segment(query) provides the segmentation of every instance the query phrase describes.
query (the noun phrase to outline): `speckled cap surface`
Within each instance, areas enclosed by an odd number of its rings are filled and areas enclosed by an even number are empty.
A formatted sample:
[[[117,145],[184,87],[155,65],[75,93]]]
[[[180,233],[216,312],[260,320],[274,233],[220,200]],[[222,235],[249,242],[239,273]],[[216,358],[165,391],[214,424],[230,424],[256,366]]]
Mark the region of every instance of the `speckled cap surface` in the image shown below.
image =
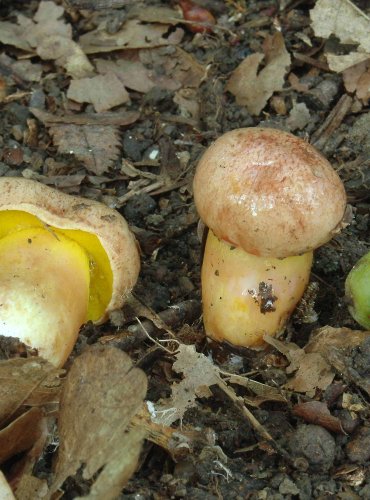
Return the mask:
[[[276,129],[260,128],[243,128],[227,132],[219,138],[205,151],[198,164],[194,179],[194,196],[197,209],[202,220],[220,238],[255,255],[272,256],[281,258],[306,252],[314,249],[328,241],[339,228],[346,208],[346,196],[344,187],[338,175],[327,160],[313,147],[305,141],[290,134]]]

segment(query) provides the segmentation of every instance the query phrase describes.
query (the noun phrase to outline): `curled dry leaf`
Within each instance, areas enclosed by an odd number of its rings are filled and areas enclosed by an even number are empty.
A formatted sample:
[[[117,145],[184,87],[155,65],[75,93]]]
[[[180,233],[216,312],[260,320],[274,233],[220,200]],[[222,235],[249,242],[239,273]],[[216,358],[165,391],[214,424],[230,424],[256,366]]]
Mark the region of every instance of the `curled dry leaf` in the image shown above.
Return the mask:
[[[238,104],[245,106],[252,115],[258,115],[265,106],[268,100],[274,92],[282,90],[284,83],[286,73],[291,61],[290,56],[285,46],[284,39],[281,33],[277,32],[272,37],[267,37],[264,43],[264,54],[260,53],[256,53],[249,56],[234,70],[227,84],[226,89],[234,95]],[[258,70],[263,60],[265,60],[265,67],[258,72]]]
[[[92,103],[97,113],[106,111],[116,106],[120,105],[129,101],[129,97],[128,93],[123,85],[114,73],[110,72],[104,75],[100,75],[90,78],[84,78],[77,80],[72,80],[67,93],[68,98],[80,103]]]
[[[118,158],[120,145],[119,132],[117,127],[94,125],[64,125],[54,125],[50,127],[49,131],[53,138],[53,142],[58,146],[58,152],[62,154],[72,154],[82,161],[89,171],[99,175],[107,171],[114,161]]]
[[[317,401],[311,401],[307,402],[298,404],[293,407],[293,412],[295,415],[300,417],[309,423],[319,425],[327,429],[332,432],[343,434],[345,433],[341,423],[340,419],[332,415],[329,410],[326,403]]]
[[[89,498],[102,498],[106,500],[116,498],[136,468],[137,462],[145,432],[141,426],[135,426],[128,430],[131,421],[141,406],[147,390],[147,381],[144,372],[134,367],[128,355],[113,347],[93,346],[76,359],[67,376],[61,398],[61,408],[58,426],[60,439],[60,446],[55,469],[55,476],[51,490],[55,491],[60,488],[67,477],[72,476],[81,468],[83,479],[94,479],[90,491]]]

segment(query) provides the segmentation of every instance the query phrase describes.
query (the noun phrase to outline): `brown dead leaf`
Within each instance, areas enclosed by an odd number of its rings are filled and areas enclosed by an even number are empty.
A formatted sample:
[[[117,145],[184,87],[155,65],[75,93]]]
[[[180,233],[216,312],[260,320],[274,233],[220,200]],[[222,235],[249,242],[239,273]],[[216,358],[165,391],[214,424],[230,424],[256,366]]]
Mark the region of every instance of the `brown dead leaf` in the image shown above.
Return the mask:
[[[55,401],[59,392],[60,376],[63,371],[57,369],[49,363],[41,358],[16,358],[0,362],[0,426],[11,420],[12,416],[21,406],[31,403],[38,406],[46,403]],[[48,395],[49,399],[44,395]]]
[[[370,53],[351,52],[348,54],[342,55],[338,55],[329,53],[325,54],[327,59],[329,68],[333,71],[338,72],[343,72],[348,69],[363,62],[368,61],[370,57]]]
[[[298,392],[306,393],[313,396],[317,389],[325,390],[334,379],[335,374],[330,365],[320,353],[313,352],[307,353],[302,349],[293,343],[285,343],[266,335],[264,338],[266,342],[273,346],[280,352],[286,356],[290,363],[286,370],[287,374],[294,373],[294,375],[284,386],[286,389]]]
[[[67,376],[62,393],[59,423],[60,446],[56,464],[54,481],[51,490],[56,491],[63,483],[67,477],[73,476],[81,467],[83,479],[94,479],[88,498],[102,498],[106,500],[116,498],[129,478],[135,470],[145,432],[140,426],[136,426],[128,431],[129,424],[141,406],[147,390],[146,375],[139,369],[135,368],[127,354],[113,347],[94,346],[85,352],[75,360]]]
[[[345,434],[342,424],[339,418],[332,416],[328,408],[326,403],[317,401],[311,401],[307,402],[298,404],[293,407],[293,414],[300,417],[304,420],[309,423],[319,425],[327,429],[332,432],[340,434]]]
[[[87,33],[81,36],[79,42],[82,49],[86,54],[109,52],[116,50],[145,48],[156,47],[166,45],[174,45],[180,43],[183,36],[184,32],[181,28],[177,28],[167,36],[169,26],[165,24],[142,24],[139,20],[134,19],[126,21],[118,32],[111,34],[105,30],[105,23],[95,30]]]
[[[72,80],[67,93],[68,98],[80,103],[91,103],[97,112],[103,112],[129,101],[129,95],[125,88],[116,75],[110,72],[104,75],[100,75],[90,78],[85,78],[78,80]]]
[[[44,415],[43,411],[37,408],[32,408],[24,413],[6,427],[0,431],[0,465],[17,454],[30,449],[42,435],[45,425]]]
[[[47,498],[48,490],[47,481],[35,477],[28,474],[23,474],[16,486],[15,492],[17,499],[26,500],[42,500]]]
[[[122,110],[115,112],[110,112],[95,114],[97,113],[90,113],[68,114],[58,115],[51,113],[49,113],[37,108],[29,108],[29,111],[47,126],[55,124],[93,125],[100,126],[125,126],[134,123],[139,118],[140,113],[136,111],[128,111]]]
[[[173,25],[180,23],[183,18],[182,13],[169,7],[154,5],[152,6],[144,4],[144,5],[137,2],[137,4],[131,7],[128,12],[128,17],[132,18],[136,18],[142,21],[149,23],[174,24]]]
[[[359,99],[366,105],[370,98],[370,58],[368,60],[347,69],[343,72],[343,79],[346,90],[351,93],[355,93],[358,99]]]
[[[113,72],[126,87],[136,91],[146,93],[154,87],[157,87],[169,90],[177,90],[183,87],[188,87],[197,88],[205,77],[206,71],[205,67],[198,62],[192,55],[177,47],[164,47],[140,50],[135,60],[131,57],[130,59],[121,58],[115,61],[111,61],[103,59],[97,59],[95,62],[98,72],[104,74]]]
[[[238,104],[245,106],[252,115],[258,115],[265,106],[268,100],[274,92],[282,90],[284,83],[286,73],[291,61],[290,56],[285,46],[284,39],[281,33],[277,32],[272,37],[267,37],[264,43],[264,54],[260,53],[256,53],[249,56],[234,70],[227,84],[226,89],[234,95]],[[258,68],[263,60],[265,60],[265,67],[258,72]]]
[[[370,338],[370,331],[357,330],[353,330],[346,328],[337,328],[326,326],[315,331],[311,339],[305,348],[308,354],[319,354],[338,372],[342,375],[343,379],[355,384],[360,387],[370,395],[370,377],[360,375],[352,364],[351,351],[354,349],[361,349],[362,345]]]
[[[336,328],[328,326],[325,326],[314,331],[308,344],[306,345],[305,350],[307,353],[318,352],[326,356],[334,349],[344,352],[359,346],[370,336],[370,331],[358,330],[353,330],[344,327],[340,328]]]
[[[119,130],[117,127],[94,125],[59,125],[53,125],[48,129],[53,138],[53,142],[58,146],[58,152],[62,154],[73,154],[82,162],[88,170],[98,175],[105,173],[119,156],[120,145]]]
[[[94,72],[93,67],[80,47],[72,39],[72,27],[63,20],[64,9],[60,6],[56,5],[53,1],[44,1],[39,3],[38,9],[33,20],[22,15],[18,15],[18,24],[7,23],[0,23],[0,41],[14,46],[27,51],[35,51],[42,59],[49,60],[55,60],[56,64],[64,67],[69,75],[76,78],[80,78],[88,76]]]
[[[149,71],[140,60],[130,60],[122,58],[115,61],[104,59],[98,59],[94,60],[98,72],[102,74],[112,73],[116,75],[124,86],[134,91],[145,93],[149,92],[155,85],[149,76]]]
[[[57,65],[64,67],[67,73],[71,76],[76,79],[87,77],[95,73],[93,67],[80,47],[72,40],[68,38],[56,35],[49,35],[41,40],[37,47],[37,54],[44,60],[54,60]]]

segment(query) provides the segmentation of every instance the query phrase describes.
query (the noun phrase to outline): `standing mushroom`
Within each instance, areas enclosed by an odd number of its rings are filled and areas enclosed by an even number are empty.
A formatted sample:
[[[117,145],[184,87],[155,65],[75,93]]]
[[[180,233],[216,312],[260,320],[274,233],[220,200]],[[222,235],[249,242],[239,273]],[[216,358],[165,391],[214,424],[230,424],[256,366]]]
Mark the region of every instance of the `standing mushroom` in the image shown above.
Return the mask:
[[[0,335],[19,338],[24,343],[38,350],[39,354],[57,366],[63,365],[73,348],[81,325],[89,320],[99,323],[106,321],[109,312],[120,307],[136,282],[140,267],[139,255],[135,239],[123,217],[116,211],[98,202],[65,194],[30,179],[0,177]]]
[[[340,229],[346,206],[346,196],[342,182],[327,160],[305,141],[281,130],[263,128],[247,128],[230,131],[219,138],[205,151],[197,167],[194,180],[194,198],[199,215],[209,229],[202,268],[202,293],[205,329],[208,336],[215,340],[228,342],[238,346],[254,347],[263,345],[263,334],[275,335],[281,332],[304,291],[309,279],[313,250],[328,241]]]

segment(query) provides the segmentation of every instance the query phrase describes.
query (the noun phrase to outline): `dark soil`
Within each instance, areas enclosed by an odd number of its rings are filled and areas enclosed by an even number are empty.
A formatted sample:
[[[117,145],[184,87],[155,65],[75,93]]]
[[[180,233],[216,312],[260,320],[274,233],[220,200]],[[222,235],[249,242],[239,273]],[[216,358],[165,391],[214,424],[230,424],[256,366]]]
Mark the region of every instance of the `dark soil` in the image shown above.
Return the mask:
[[[275,31],[274,24],[279,20],[287,48],[292,53],[307,50],[296,34],[305,28],[317,49],[320,43],[307,28],[312,1],[280,2],[288,5],[279,10],[278,2],[251,0],[234,20],[233,32],[238,35],[236,40],[229,34],[200,36],[187,32],[180,46],[209,67],[207,77],[200,87],[200,127],[196,129],[179,117],[178,107],[173,101],[173,92],[154,89],[145,95],[133,92],[130,108],[140,111],[140,120],[122,129],[122,156],[135,164],[146,160],[153,149],[159,150],[161,168],[173,169],[182,182],[180,186],[158,194],[142,192],[130,198],[120,210],[132,227],[141,247],[142,269],[134,294],[141,302],[158,313],[192,298],[192,307],[179,322],[170,325],[184,343],[195,343],[199,351],[213,356],[216,363],[227,372],[249,374],[256,380],[275,387],[282,387],[287,379],[283,357],[272,348],[263,353],[234,352],[229,348],[211,346],[205,338],[199,313],[200,295],[200,270],[202,246],[197,233],[197,217],[192,198],[191,181],[198,158],[209,144],[222,133],[235,128],[261,125],[288,130],[287,119],[294,100],[305,102],[311,114],[310,123],[294,133],[309,140],[345,92],[341,76],[293,58],[292,69],[300,77],[306,76],[312,91],[310,98],[302,96],[288,86],[283,94],[287,109],[287,114],[279,114],[269,103],[258,117],[251,116],[224,88],[229,74],[246,56],[260,48],[256,32],[262,29],[268,34]],[[213,436],[213,444],[175,463],[166,451],[153,444],[145,444],[138,470],[128,484],[121,498],[136,500],[177,498],[198,499],[334,499],[370,498],[370,439],[369,396],[360,386],[338,373],[332,385],[323,393],[317,392],[312,399],[329,402],[330,412],[348,424],[347,433],[334,433],[319,425],[310,424],[292,413],[293,404],[310,399],[303,395],[292,393],[288,404],[268,401],[250,410],[276,441],[276,449],[262,440],[240,412],[221,391],[214,389],[212,398],[199,399],[198,406],[186,413],[182,426],[196,428]],[[353,264],[369,249],[369,190],[370,114],[363,106],[356,111],[349,112],[322,145],[322,152],[342,176],[354,214],[353,222],[329,243],[316,251],[311,281],[318,283],[314,307],[319,319],[313,323],[304,323],[296,315],[287,327],[290,341],[304,347],[313,330],[325,325],[360,329],[349,314],[344,298],[344,281]],[[62,164],[69,162],[69,172],[86,174],[80,186],[62,187],[65,191],[106,201],[129,192],[128,181],[120,179],[120,159],[106,175],[110,181],[95,181],[78,160],[57,153],[45,127],[40,122],[37,148],[23,142],[31,105],[55,112],[61,110],[68,79],[63,70],[43,61],[58,77],[31,84],[13,80],[0,69],[0,76],[11,84],[11,92],[31,90],[33,94],[1,105],[0,126],[0,176],[20,176],[25,169],[47,177],[52,161]],[[171,394],[170,367],[174,359],[146,338],[140,337],[122,347],[149,376],[148,400],[155,401]],[[127,327],[127,310],[99,328],[89,325],[82,332],[76,353],[102,336],[124,331]],[[350,370],[360,372],[362,377],[369,377],[370,348],[363,346],[346,359]],[[4,2],[0,3],[1,20],[11,20],[15,9],[31,17],[39,2]],[[245,2],[199,0],[199,4],[211,10],[216,18],[229,15]],[[364,406],[361,411],[354,412],[344,406],[342,396],[345,391]],[[84,491],[83,485],[76,480],[67,484],[64,498],[73,498]],[[49,473],[52,455],[37,464],[38,474],[44,477]],[[331,92],[316,99],[315,92],[323,82],[331,82]],[[179,153],[189,155],[185,171],[180,168]],[[5,53],[15,56],[20,52],[6,45]],[[166,338],[165,332],[154,329],[153,337]],[[260,27],[256,21],[262,16],[267,17],[266,23]],[[248,391],[236,387],[239,396],[246,396]],[[253,25],[239,36],[244,23]],[[83,23],[75,21],[76,36]],[[146,1],[146,5],[161,4],[160,0]],[[367,2],[356,1],[358,7],[365,9]]]

